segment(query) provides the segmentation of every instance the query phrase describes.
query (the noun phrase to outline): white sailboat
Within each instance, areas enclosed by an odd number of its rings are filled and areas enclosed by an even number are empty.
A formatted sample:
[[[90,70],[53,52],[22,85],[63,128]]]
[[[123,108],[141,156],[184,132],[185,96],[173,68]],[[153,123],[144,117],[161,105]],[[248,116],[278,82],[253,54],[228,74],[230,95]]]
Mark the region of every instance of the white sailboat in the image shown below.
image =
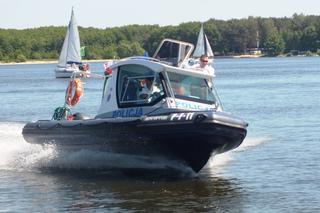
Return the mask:
[[[203,23],[202,22],[201,28],[199,33],[196,47],[194,52],[193,53],[193,57],[195,58],[199,58],[200,56],[204,54],[211,58],[214,56],[213,52],[207,37],[204,31]]]
[[[86,76],[90,73],[88,65],[82,63],[80,51],[80,39],[79,35],[78,28],[75,18],[73,8],[72,9],[71,16],[68,27],[60,55],[58,64],[55,70],[55,74],[56,78],[68,78],[75,74],[75,75],[82,76]]]
[[[193,53],[191,58],[188,61],[188,66],[197,66],[199,63],[199,58],[203,55],[207,55],[209,60],[208,65],[210,65],[212,68],[213,61],[213,57],[214,55],[211,46],[205,33],[204,34],[204,30],[203,23],[202,23],[200,31],[198,35],[198,37],[196,47]]]

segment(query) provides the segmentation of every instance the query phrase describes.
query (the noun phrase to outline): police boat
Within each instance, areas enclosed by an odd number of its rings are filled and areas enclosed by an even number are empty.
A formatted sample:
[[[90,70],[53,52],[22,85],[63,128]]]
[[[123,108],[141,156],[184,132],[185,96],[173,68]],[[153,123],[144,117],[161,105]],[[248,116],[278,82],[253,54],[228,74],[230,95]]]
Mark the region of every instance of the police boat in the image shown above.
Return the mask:
[[[248,124],[241,119],[227,112],[224,112],[212,80],[212,76],[207,73],[187,67],[186,65],[194,46],[188,43],[170,39],[164,39],[153,57],[131,57],[120,60],[106,69],[103,91],[100,107],[94,118],[87,118],[79,113],[71,114],[69,109],[77,103],[81,95],[82,85],[80,79],[71,79],[66,96],[66,108],[56,110],[56,116],[51,120],[43,120],[27,123],[23,129],[23,136],[26,141],[33,144],[54,144],[57,148],[65,150],[72,149],[87,149],[100,151],[107,155],[118,157],[114,163],[109,165],[110,169],[137,170],[143,169],[136,159],[155,165],[162,165],[162,168],[170,168],[176,162],[183,166],[191,168],[194,172],[198,172],[204,167],[211,156],[229,151],[239,146],[245,138]],[[128,161],[135,162],[128,165]],[[165,167],[162,162],[166,162]]]

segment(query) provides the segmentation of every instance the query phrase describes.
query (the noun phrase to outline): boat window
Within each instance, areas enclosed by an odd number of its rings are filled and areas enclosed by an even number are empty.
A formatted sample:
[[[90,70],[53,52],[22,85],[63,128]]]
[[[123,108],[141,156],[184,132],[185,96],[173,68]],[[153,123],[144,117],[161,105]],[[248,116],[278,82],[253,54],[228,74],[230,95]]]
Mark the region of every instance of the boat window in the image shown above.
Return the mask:
[[[154,57],[161,61],[173,66],[180,66],[180,65],[186,57],[189,52],[191,48],[191,46],[185,44],[177,43],[170,41],[164,41],[162,45]]]
[[[160,81],[159,74],[144,66],[138,65],[126,65],[119,67],[119,71],[117,83],[118,87],[117,88],[117,95],[118,99],[119,107],[124,107],[141,106],[152,105],[158,102],[164,97],[164,93],[163,86]]]
[[[107,94],[107,90],[109,87],[109,85],[111,81],[109,80],[112,78],[106,77],[105,78],[103,86],[103,91],[102,98]]]
[[[191,76],[168,72],[168,75],[172,89],[176,98],[179,98],[187,100],[195,101],[203,103],[212,104],[218,104],[218,98],[209,86],[207,80],[205,79]]]

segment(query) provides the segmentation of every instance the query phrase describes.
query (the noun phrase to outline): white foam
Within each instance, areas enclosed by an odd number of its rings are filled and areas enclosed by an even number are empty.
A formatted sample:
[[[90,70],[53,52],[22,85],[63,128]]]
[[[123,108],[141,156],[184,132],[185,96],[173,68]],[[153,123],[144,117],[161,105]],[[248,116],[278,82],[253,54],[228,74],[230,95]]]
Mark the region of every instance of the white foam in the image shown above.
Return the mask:
[[[227,164],[232,160],[232,157],[231,152],[225,152],[227,153],[217,154],[213,154],[209,160],[207,165],[211,168],[212,167],[217,168],[222,167]]]
[[[242,152],[260,145],[269,141],[269,139],[261,137],[257,137],[253,138],[247,137],[240,146],[233,150],[225,153],[215,155],[214,153],[207,163],[207,167],[209,168],[210,172],[210,173],[214,173],[216,174],[220,172],[224,167],[232,161],[233,157],[236,152]]]
[[[18,123],[0,123],[0,169],[5,170],[12,170],[29,169],[40,163],[48,162],[54,155],[54,148],[49,146],[43,147],[38,145],[34,145],[26,143],[23,138],[21,133],[24,124]]]
[[[261,145],[271,140],[265,137],[256,137],[252,138],[248,137],[249,138],[246,138],[240,146],[234,150],[235,152],[242,151]]]

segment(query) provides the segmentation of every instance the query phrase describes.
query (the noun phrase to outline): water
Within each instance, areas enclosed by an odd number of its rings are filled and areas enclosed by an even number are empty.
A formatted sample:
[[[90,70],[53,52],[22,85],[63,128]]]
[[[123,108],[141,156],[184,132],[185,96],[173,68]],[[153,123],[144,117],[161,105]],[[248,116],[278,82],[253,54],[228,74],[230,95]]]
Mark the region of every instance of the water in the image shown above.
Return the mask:
[[[157,212],[162,211],[173,212],[320,212],[320,168],[319,164],[320,154],[319,141],[320,131],[320,58],[296,58],[226,59],[215,59],[216,76],[216,85],[225,109],[245,119],[250,124],[247,137],[242,145],[235,150],[212,158],[196,178],[185,178],[169,179],[149,177],[131,177],[99,170],[104,158],[97,153],[75,153],[58,157],[54,147],[42,147],[26,143],[21,135],[22,125],[31,120],[50,119],[55,108],[63,105],[67,80],[54,78],[54,64],[34,65],[0,65],[0,212],[125,212]],[[76,107],[75,111],[85,112],[90,115],[94,115],[100,103],[102,79],[85,79],[85,95]],[[93,73],[102,74],[102,63],[91,63]],[[84,168],[95,168],[88,171]]]

